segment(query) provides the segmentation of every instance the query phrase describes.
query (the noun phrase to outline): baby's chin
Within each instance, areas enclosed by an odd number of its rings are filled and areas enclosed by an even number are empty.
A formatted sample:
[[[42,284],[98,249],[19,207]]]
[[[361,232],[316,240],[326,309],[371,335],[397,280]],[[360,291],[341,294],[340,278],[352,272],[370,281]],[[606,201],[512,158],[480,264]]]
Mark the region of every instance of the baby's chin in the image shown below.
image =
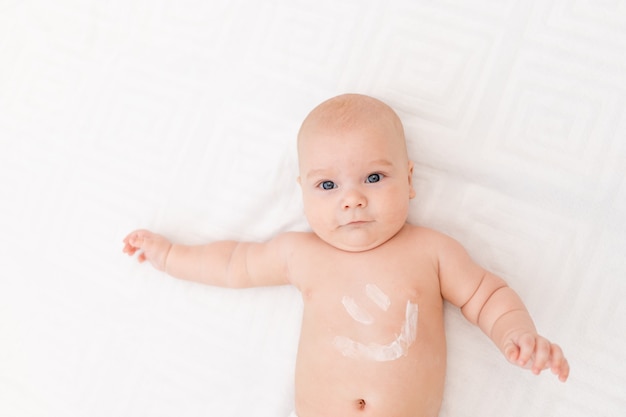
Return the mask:
[[[365,252],[376,248],[382,244],[383,243],[368,245],[353,245],[337,244],[333,244],[329,242],[325,242],[337,249],[346,252],[350,252],[354,253]]]
[[[345,237],[340,239],[333,236],[321,236],[318,234],[319,238],[329,245],[339,250],[356,253],[368,251],[376,248],[387,242],[392,236],[377,237],[373,238],[366,235],[360,237],[358,233],[355,233],[354,235],[347,238]]]

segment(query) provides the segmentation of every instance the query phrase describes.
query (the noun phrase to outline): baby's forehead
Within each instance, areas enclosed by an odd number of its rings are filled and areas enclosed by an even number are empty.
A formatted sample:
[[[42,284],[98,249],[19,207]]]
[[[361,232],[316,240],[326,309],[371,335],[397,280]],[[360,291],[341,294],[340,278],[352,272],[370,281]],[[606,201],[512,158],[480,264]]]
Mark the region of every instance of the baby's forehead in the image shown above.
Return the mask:
[[[364,124],[370,124],[394,122],[400,122],[398,117],[391,107],[380,101],[369,96],[357,95],[343,95],[331,99],[324,102],[311,111],[304,121],[302,128],[326,128],[335,130],[352,129]]]
[[[406,146],[403,127],[399,118],[393,109],[381,101],[372,97],[355,94],[348,94],[329,99],[313,109],[305,119],[298,134],[298,153],[300,159],[311,150],[328,142],[324,139],[332,138],[333,141],[338,140],[342,142],[342,138],[358,136],[358,132],[373,131],[382,132],[391,147],[399,146],[406,153]]]
[[[331,147],[337,149],[335,145],[347,144],[349,146],[367,146],[374,143],[378,146],[391,147],[406,147],[403,130],[387,119],[367,119],[356,123],[350,124],[340,123],[336,124],[322,123],[310,126],[298,136],[298,149],[300,152],[306,149],[312,149],[320,147]]]

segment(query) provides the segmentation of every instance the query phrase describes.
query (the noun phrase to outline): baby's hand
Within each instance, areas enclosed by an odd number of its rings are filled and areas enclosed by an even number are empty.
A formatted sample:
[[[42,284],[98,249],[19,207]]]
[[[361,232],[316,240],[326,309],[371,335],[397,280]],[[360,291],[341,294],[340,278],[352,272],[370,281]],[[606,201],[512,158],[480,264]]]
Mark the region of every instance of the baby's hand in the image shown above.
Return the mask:
[[[565,382],[569,375],[569,365],[560,347],[541,336],[534,333],[523,333],[512,338],[505,343],[503,351],[507,359],[512,363],[525,368],[531,369],[534,374],[538,375],[543,370],[550,368],[553,373],[558,376],[560,381]]]
[[[135,254],[139,249],[141,252],[137,258],[139,262],[143,262],[147,260],[158,270],[165,271],[167,256],[172,245],[167,239],[162,236],[146,230],[138,230],[129,234],[123,241],[124,245],[123,252],[131,256]]]

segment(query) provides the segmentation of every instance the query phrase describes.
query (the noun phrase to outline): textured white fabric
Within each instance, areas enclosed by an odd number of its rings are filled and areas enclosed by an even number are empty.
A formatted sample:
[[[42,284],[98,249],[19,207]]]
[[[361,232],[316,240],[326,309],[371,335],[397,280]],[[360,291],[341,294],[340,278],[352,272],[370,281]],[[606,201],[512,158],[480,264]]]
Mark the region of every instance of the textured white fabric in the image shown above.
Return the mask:
[[[522,295],[542,332],[561,344],[572,364],[571,380],[563,386],[551,375],[535,376],[509,365],[478,330],[468,324],[455,308],[445,307],[450,363],[441,417],[560,416],[577,417],[622,415],[626,407],[625,325],[626,253],[626,10],[623,2],[563,0],[545,1],[308,0],[156,1],[0,1],[0,416],[278,416],[293,410],[293,375],[302,305],[298,292],[288,287],[230,291],[173,280],[121,254],[121,239],[133,228],[146,227],[189,243],[225,238],[264,240],[277,232],[306,229],[296,178],[295,134],[308,111],[327,97],[350,91],[376,95],[397,109],[405,124],[417,192],[410,214],[412,222],[440,229],[459,239],[477,260],[503,277]]]

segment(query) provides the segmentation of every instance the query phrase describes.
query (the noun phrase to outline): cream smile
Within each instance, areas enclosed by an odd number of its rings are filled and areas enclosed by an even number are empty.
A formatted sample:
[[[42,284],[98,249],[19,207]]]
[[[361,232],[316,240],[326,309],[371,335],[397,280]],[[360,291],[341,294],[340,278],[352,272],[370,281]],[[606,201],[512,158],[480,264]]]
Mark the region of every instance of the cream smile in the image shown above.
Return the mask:
[[[372,316],[364,309],[357,305],[355,300],[350,297],[344,296],[342,299],[342,303],[344,307],[350,316],[356,321],[363,324],[368,325],[372,324],[374,320]]]
[[[382,362],[395,360],[407,355],[410,347],[416,340],[417,333],[418,311],[418,305],[407,301],[405,319],[401,326],[400,333],[393,341],[385,345],[374,343],[364,344],[343,336],[336,336],[333,342],[335,347],[343,356],[358,359],[364,359]]]

